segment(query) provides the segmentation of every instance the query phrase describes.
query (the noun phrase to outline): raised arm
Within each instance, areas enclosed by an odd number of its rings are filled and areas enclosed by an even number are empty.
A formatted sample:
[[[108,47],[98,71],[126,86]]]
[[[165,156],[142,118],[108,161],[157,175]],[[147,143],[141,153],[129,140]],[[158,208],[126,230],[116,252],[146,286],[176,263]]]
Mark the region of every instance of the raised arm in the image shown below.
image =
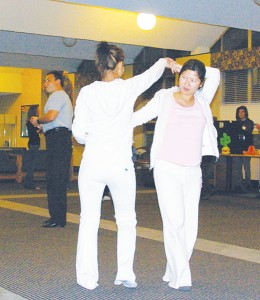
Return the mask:
[[[204,85],[201,91],[206,98],[209,104],[211,103],[213,99],[219,85],[220,81],[220,72],[217,68],[207,67],[206,68],[206,77]]]
[[[143,124],[157,117],[159,112],[160,106],[160,92],[157,92],[153,98],[143,107],[137,111],[133,113],[133,126],[135,127]]]
[[[152,66],[147,70],[141,74],[135,76],[126,80],[125,79],[125,83],[128,87],[131,93],[135,99],[142,93],[146,90],[161,77],[166,67],[171,69],[172,63],[175,60],[165,57],[167,58],[162,58],[160,59]]]

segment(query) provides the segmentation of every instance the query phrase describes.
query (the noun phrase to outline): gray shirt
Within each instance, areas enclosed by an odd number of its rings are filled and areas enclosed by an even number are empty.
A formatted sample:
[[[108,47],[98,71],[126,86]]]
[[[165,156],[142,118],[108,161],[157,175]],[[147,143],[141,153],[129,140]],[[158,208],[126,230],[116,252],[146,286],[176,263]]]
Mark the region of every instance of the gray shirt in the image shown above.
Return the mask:
[[[60,90],[53,93],[51,95],[48,99],[48,100],[44,108],[44,112],[46,113],[50,110],[55,110],[59,111],[59,113],[55,120],[51,122],[44,124],[43,125],[43,132],[45,132],[54,128],[59,127],[67,127],[70,131],[72,126],[73,110],[70,98],[64,90]]]

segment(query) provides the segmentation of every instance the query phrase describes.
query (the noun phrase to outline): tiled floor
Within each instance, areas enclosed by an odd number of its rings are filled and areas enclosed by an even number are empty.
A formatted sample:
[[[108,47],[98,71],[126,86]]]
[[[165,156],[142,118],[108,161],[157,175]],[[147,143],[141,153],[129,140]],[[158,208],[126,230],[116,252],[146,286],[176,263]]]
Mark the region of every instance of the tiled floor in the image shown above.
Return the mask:
[[[78,286],[75,281],[75,256],[79,215],[79,202],[76,182],[68,192],[68,225],[63,229],[45,229],[40,227],[42,220],[47,217],[45,183],[41,182],[41,190],[36,192],[23,190],[21,186],[14,183],[2,183],[2,194],[0,198],[0,213],[1,233],[3,244],[1,248],[0,265],[0,300],[39,299],[49,300],[62,299],[166,299],[217,299],[221,300],[230,299],[259,299],[260,293],[259,285],[260,241],[259,231],[260,219],[260,200],[254,197],[250,197],[219,194],[212,196],[209,200],[200,202],[200,211],[199,235],[191,261],[193,281],[193,290],[188,293],[181,293],[167,287],[161,280],[164,268],[165,260],[162,239],[162,226],[155,191],[151,189],[138,189],[136,209],[138,222],[137,235],[137,247],[135,263],[135,271],[137,276],[138,288],[132,291],[113,286],[116,264],[115,252],[116,236],[116,227],[114,222],[112,201],[102,202],[102,218],[100,228],[100,243],[99,247],[100,271],[100,285],[97,290],[90,292]]]

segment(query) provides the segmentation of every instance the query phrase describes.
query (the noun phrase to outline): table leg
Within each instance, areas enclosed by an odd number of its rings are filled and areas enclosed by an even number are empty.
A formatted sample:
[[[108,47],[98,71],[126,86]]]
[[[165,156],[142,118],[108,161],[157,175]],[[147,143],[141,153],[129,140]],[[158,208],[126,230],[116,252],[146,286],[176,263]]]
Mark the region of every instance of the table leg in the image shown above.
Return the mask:
[[[17,170],[16,177],[16,182],[21,183],[22,183],[22,154],[15,154],[17,158],[16,159]]]
[[[227,191],[231,192],[232,188],[232,158],[231,156],[227,156],[226,159],[227,159],[226,176],[226,187]]]

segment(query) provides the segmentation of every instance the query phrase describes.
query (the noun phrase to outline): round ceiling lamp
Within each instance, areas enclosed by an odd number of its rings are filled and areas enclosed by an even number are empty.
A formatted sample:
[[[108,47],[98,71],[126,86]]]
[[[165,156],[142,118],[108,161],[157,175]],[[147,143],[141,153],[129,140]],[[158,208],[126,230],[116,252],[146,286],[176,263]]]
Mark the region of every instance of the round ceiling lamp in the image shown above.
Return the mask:
[[[141,13],[137,16],[137,23],[139,27],[143,30],[150,30],[154,27],[156,23],[156,19],[155,15],[151,14]]]
[[[65,46],[68,47],[72,47],[77,43],[77,39],[75,38],[70,38],[62,37],[62,41]]]

